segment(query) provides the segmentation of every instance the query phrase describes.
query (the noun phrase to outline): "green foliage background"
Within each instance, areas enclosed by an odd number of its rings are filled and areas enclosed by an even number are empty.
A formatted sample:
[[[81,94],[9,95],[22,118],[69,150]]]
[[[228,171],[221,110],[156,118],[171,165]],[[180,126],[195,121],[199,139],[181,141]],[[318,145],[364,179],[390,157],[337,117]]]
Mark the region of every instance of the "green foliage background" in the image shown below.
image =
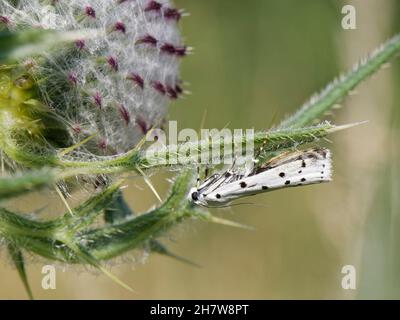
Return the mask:
[[[174,232],[170,244],[174,251],[199,263],[203,268],[194,268],[161,256],[152,256],[145,265],[137,264],[134,271],[129,263],[114,268],[113,272],[136,289],[140,294],[133,294],[117,286],[104,276],[82,273],[74,267],[58,273],[57,291],[42,291],[40,284],[42,263],[36,259],[27,265],[30,281],[37,298],[301,298],[369,298],[400,297],[398,210],[400,205],[397,195],[399,191],[399,95],[398,91],[400,62],[395,60],[392,65],[359,87],[358,94],[345,100],[345,108],[336,112],[335,123],[346,123],[361,120],[371,120],[368,125],[330,137],[334,140],[335,181],[331,184],[276,192],[252,198],[256,205],[236,207],[221,213],[225,217],[255,226],[255,232],[202,223],[186,224]],[[183,61],[183,78],[190,82],[192,94],[171,107],[171,120],[178,120],[180,128],[199,127],[205,110],[207,110],[205,128],[222,128],[228,123],[230,128],[268,128],[299,107],[312,93],[321,88],[358,59],[397,32],[400,26],[395,17],[400,8],[397,0],[346,1],[357,8],[357,30],[344,31],[341,27],[341,1],[307,0],[251,0],[246,2],[233,0],[176,0],[177,6],[186,8],[192,15],[183,19],[183,31],[196,53]],[[11,267],[3,264],[0,268],[0,298],[25,298],[26,294],[17,275]],[[146,187],[136,178],[126,192],[128,201],[137,213],[154,204],[154,197],[133,186]],[[341,288],[341,267],[348,264],[354,265],[358,272],[357,291],[346,291]],[[48,195],[39,193],[14,203],[14,208],[38,209]],[[166,176],[158,175],[152,180],[164,193],[167,189]],[[54,196],[53,207],[63,211],[59,200]]]

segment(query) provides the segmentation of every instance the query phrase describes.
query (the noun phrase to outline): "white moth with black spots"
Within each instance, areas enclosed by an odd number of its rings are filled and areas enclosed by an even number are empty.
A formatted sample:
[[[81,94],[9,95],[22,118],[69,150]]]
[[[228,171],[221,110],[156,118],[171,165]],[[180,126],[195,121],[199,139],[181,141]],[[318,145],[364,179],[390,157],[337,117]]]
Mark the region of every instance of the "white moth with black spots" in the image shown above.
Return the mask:
[[[301,151],[287,152],[280,155],[272,159],[260,167],[256,167],[246,174],[238,173],[231,169],[221,174],[215,174],[206,179],[201,185],[196,188],[192,188],[189,195],[189,199],[198,205],[209,207],[219,207],[227,205],[234,200],[248,196],[254,195],[283,188],[307,185],[331,181],[332,169],[331,153],[328,149],[322,148],[314,148]]]

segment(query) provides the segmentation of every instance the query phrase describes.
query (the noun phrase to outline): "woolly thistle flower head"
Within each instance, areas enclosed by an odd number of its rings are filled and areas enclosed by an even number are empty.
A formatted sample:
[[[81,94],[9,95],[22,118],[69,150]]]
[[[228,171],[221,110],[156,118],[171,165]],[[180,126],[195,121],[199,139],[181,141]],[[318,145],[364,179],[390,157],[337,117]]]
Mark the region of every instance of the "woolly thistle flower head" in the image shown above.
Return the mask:
[[[133,148],[150,128],[161,125],[167,113],[167,108],[171,100],[178,99],[182,92],[179,70],[180,59],[187,54],[188,49],[182,42],[178,26],[182,12],[174,7],[170,0],[36,0],[1,0],[0,5],[0,25],[13,32],[30,29],[65,31],[91,31],[91,36],[75,39],[74,43],[48,51],[37,57],[20,61],[18,68],[1,70],[2,83],[10,83],[1,93],[8,101],[0,100],[0,106],[3,110],[0,122],[3,129],[15,129],[11,136],[18,145],[26,143],[26,139],[18,139],[17,126],[27,128],[29,139],[35,136],[45,137],[45,144],[55,148],[72,146],[94,135],[79,150],[94,155],[115,155]],[[18,105],[18,116],[9,109],[11,105]],[[19,90],[17,97],[11,91]],[[10,116],[18,119],[9,120]]]

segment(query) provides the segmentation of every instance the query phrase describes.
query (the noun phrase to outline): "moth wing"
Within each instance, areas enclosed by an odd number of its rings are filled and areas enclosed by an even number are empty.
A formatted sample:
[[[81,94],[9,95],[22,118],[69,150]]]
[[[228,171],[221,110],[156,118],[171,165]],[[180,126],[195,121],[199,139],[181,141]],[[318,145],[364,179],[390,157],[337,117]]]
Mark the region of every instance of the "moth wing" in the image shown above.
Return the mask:
[[[239,198],[282,188],[299,186],[325,182],[330,182],[332,174],[332,164],[330,151],[327,149],[310,149],[300,152],[296,152],[288,154],[284,157],[279,157],[260,170],[256,173],[228,184],[216,188],[211,192],[204,195],[205,201],[212,203],[227,203]]]

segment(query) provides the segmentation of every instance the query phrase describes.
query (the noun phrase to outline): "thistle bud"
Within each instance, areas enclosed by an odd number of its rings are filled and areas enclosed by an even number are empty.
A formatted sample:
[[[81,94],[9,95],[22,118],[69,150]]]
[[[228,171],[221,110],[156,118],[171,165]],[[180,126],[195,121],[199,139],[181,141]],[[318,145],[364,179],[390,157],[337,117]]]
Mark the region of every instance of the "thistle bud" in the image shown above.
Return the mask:
[[[99,155],[113,155],[125,152],[135,147],[147,130],[162,122],[166,115],[169,103],[181,94],[179,71],[180,58],[186,54],[186,48],[182,41],[178,27],[181,11],[175,8],[169,0],[129,0],[121,1],[111,0],[95,1],[61,0],[55,1],[21,0],[17,1],[1,1],[0,6],[0,24],[11,33],[30,29],[61,32],[68,31],[92,31],[93,36],[75,40],[67,45],[63,45],[30,57],[31,65],[17,59],[18,68],[0,71],[1,84],[6,83],[2,88],[0,103],[0,127],[18,131],[24,139],[30,139],[44,148],[58,148],[79,145],[80,154]],[[93,134],[94,138],[87,143],[79,143]],[[22,148],[20,141],[14,141],[14,147]]]

